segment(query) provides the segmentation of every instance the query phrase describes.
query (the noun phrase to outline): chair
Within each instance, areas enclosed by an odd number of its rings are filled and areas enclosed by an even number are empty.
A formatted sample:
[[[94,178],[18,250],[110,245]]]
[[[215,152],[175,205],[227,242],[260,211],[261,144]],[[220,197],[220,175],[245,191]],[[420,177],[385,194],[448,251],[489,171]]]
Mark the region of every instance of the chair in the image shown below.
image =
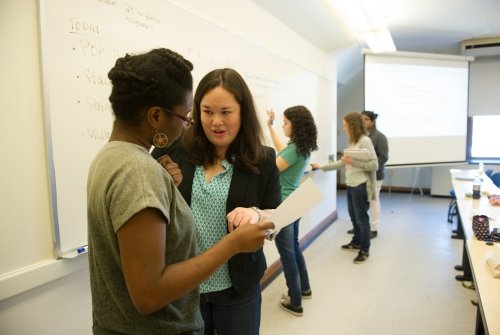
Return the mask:
[[[490,178],[495,185],[496,186],[500,188],[500,172],[499,172],[492,174],[490,177]]]

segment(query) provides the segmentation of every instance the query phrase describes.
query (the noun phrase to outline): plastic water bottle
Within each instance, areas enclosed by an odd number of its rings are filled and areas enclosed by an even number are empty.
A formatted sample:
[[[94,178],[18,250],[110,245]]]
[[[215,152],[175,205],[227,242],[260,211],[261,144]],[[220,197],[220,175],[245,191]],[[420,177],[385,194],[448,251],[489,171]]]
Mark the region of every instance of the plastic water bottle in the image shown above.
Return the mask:
[[[473,183],[472,198],[475,199],[480,199],[481,191],[481,180],[479,176],[478,176],[474,179]]]
[[[477,176],[480,180],[481,184],[484,179],[484,164],[483,162],[479,162]]]

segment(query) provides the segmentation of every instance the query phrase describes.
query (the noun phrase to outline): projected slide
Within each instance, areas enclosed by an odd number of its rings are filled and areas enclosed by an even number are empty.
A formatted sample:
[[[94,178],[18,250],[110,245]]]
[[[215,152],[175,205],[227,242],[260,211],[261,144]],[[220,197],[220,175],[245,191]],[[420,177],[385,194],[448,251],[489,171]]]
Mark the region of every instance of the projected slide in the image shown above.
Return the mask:
[[[365,54],[365,110],[371,110],[378,114],[377,127],[389,138],[389,165],[411,165],[462,162],[466,160],[467,123],[468,89],[469,65],[467,59],[459,56],[452,56],[445,58],[441,55],[397,53],[389,55]]]

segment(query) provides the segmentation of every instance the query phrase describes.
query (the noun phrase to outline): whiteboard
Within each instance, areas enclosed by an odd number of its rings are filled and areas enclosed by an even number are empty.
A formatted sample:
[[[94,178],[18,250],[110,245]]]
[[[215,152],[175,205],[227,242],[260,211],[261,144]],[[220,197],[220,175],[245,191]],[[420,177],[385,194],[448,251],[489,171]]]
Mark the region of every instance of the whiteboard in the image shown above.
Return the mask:
[[[265,119],[265,108],[272,108],[279,114],[287,107],[300,104],[309,108],[315,117],[334,109],[334,89],[330,80],[303,68],[274,53],[166,1],[158,0],[139,1],[101,0],[40,0],[40,15],[46,140],[51,182],[51,194],[54,222],[54,242],[57,257],[71,257],[76,249],[87,244],[86,184],[88,169],[93,158],[109,138],[113,122],[111,109],[108,99],[111,88],[107,75],[117,58],[129,53],[142,53],[158,47],[169,48],[181,54],[192,62],[195,68],[193,72],[195,87],[203,75],[215,68],[232,67],[242,74],[252,91],[263,123]],[[328,125],[318,125],[319,130],[328,131]],[[326,157],[330,152],[323,153],[321,148],[318,154]]]

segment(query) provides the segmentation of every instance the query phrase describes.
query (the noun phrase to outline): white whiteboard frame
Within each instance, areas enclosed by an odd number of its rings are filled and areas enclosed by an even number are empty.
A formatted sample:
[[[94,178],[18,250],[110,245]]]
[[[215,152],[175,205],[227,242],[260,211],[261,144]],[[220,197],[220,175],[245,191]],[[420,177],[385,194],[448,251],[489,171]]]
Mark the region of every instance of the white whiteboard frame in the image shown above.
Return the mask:
[[[288,76],[284,79],[288,85],[290,80],[292,87],[290,93],[294,93],[298,86],[299,82],[304,85],[301,89],[300,94],[289,94],[286,102],[280,100],[278,104],[273,98],[273,106],[261,106],[261,109],[272,107],[279,113],[286,107],[296,104],[305,104],[316,116],[318,120],[325,119],[324,109],[330,110],[334,107],[331,103],[335,101],[335,91],[334,86],[328,77],[323,73],[319,74],[305,68],[286,57],[281,56],[271,49],[262,46],[250,40],[243,39],[244,48],[259,54],[264,53],[261,62],[267,64],[274,62],[279,58],[280,69],[282,64],[286,64],[284,68],[292,68],[294,71],[291,78]],[[47,18],[45,15],[47,9],[47,5],[55,6],[55,0],[52,4],[46,0],[40,0],[40,38],[42,49],[42,67],[44,88],[43,90],[44,102],[46,142],[48,159],[51,196],[52,211],[54,222],[53,234],[54,238],[54,247],[56,258],[66,258],[75,256],[75,250],[80,247],[86,245],[86,235],[84,241],[77,245],[71,245],[71,248],[64,247],[64,232],[61,226],[65,224],[60,213],[66,207],[58,203],[58,199],[62,196],[61,188],[59,190],[57,182],[61,180],[61,173],[57,177],[58,153],[54,149],[57,139],[53,136],[55,129],[51,129],[54,121],[54,116],[50,99],[51,89],[50,84],[48,79],[51,74],[49,72],[50,52],[47,48],[47,42],[45,37],[48,33],[46,30]],[[214,22],[205,20],[194,13],[168,1],[157,2],[158,5],[165,4],[169,10],[175,11],[179,10],[196,19],[201,19],[203,26],[208,25],[215,28],[217,33],[222,32],[228,35],[221,36],[229,40],[241,40],[241,36]],[[321,147],[318,152],[313,153],[313,158],[317,155],[321,157],[327,157],[332,151],[330,146],[325,145]],[[319,131],[324,135],[320,134],[320,138],[329,138],[325,131],[329,129],[329,125],[322,122],[318,122]],[[195,63],[194,81],[196,86],[199,75],[195,73],[197,68],[203,70],[204,68],[197,65],[197,59],[193,59],[188,55],[185,56]],[[236,58],[235,61],[239,61],[248,67],[250,58],[245,57],[241,59]],[[211,68],[224,67],[223,63],[229,59],[225,56],[219,60],[220,64]],[[182,50],[174,46],[166,45],[172,49],[183,54]],[[254,94],[254,98],[259,99],[259,92],[251,88]],[[235,67],[239,72],[245,75],[245,71]],[[264,125],[265,123],[265,115],[260,122]],[[156,44],[165,43],[165,40],[159,42],[155,40]],[[275,79],[271,76],[263,79]],[[308,101],[314,101],[311,107]],[[131,2],[132,5],[136,4],[135,0]],[[267,88],[269,91],[276,88]],[[255,67],[257,70],[261,64]],[[262,90],[266,95],[266,89]],[[120,53],[119,57],[125,55]],[[267,101],[265,95],[263,100]],[[269,145],[270,141],[266,136]],[[78,214],[77,219],[82,215]],[[202,56],[212,56],[210,54]],[[266,135],[265,126],[263,128]],[[198,47],[197,43],[193,46]],[[309,89],[304,90],[305,86]],[[136,50],[130,50],[132,53]],[[251,66],[254,67],[254,61]],[[266,63],[267,59],[271,60]],[[230,49],[238,49],[234,47]]]
[[[41,57],[42,83],[42,89],[44,120],[44,124],[46,147],[50,188],[51,213],[54,222],[52,230],[53,236],[55,257],[58,259],[62,258],[61,243],[59,225],[59,220],[57,202],[57,192],[53,148],[51,128],[50,103],[49,96],[50,89],[48,77],[47,52],[47,44],[45,40],[45,37],[47,33],[45,29],[46,25],[46,18],[43,14],[46,10],[46,0],[39,0],[39,25]]]

